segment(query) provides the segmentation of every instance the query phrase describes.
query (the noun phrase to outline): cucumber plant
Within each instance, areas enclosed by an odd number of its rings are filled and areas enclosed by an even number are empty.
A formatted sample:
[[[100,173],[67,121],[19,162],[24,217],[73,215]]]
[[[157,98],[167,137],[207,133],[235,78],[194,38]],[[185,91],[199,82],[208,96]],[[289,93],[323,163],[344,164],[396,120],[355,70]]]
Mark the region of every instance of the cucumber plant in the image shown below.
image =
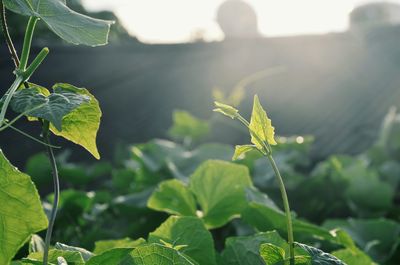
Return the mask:
[[[20,172],[10,164],[1,151],[0,154],[0,198],[6,202],[6,206],[2,206],[1,219],[5,227],[0,234],[0,242],[5,242],[0,249],[0,264],[8,264],[18,250],[32,234],[47,227],[47,231],[44,250],[43,263],[47,265],[50,242],[57,211],[59,196],[59,182],[57,166],[54,156],[54,147],[50,141],[50,132],[80,145],[86,149],[96,158],[100,158],[96,144],[96,136],[100,124],[101,112],[98,102],[92,94],[86,89],[63,83],[56,83],[51,90],[29,82],[29,80],[50,52],[47,47],[43,48],[29,64],[31,45],[37,23],[45,23],[50,30],[67,42],[78,45],[98,46],[107,44],[110,27],[113,22],[96,19],[78,13],[67,7],[65,0],[0,0],[2,29],[6,43],[15,66],[15,80],[0,100],[0,131],[7,129],[13,129],[38,142],[46,147],[52,168],[54,188],[54,198],[49,221],[45,216],[36,189],[28,176]],[[6,18],[6,9],[18,14],[29,18],[26,29],[20,58],[9,33]],[[29,135],[14,127],[14,123],[26,116],[29,121],[38,121],[42,127],[41,140]],[[8,119],[9,109],[13,110],[18,115],[12,119]]]

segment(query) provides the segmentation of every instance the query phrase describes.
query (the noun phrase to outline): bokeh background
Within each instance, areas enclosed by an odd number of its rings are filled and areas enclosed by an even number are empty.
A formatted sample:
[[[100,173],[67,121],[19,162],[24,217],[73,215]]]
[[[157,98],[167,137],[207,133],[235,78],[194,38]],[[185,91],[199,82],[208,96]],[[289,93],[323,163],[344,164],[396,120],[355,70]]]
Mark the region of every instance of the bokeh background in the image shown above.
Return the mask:
[[[211,117],[215,95],[228,95],[242,87],[243,94],[237,103],[246,115],[250,112],[253,94],[258,94],[272,119],[278,135],[313,135],[315,139],[311,155],[317,160],[334,153],[357,154],[375,143],[383,118],[391,106],[400,106],[400,0],[394,2],[349,0],[338,1],[320,0],[289,1],[241,0],[216,1],[174,0],[169,1],[151,0],[69,0],[68,4],[73,9],[98,18],[115,20],[116,24],[112,27],[109,46],[96,48],[74,47],[61,41],[44,27],[39,27],[36,36],[36,47],[50,46],[51,54],[31,81],[46,86],[62,80],[91,90],[99,100],[104,114],[98,140],[100,151],[105,159],[111,159],[117,147],[126,144],[145,142],[153,138],[165,138],[172,121],[172,110],[183,109],[200,118],[207,119]],[[28,155],[41,150],[41,146],[9,131],[2,134],[0,144],[11,160],[23,165]],[[239,130],[232,130],[228,121],[217,121],[208,140],[230,143],[247,142],[246,134]],[[12,67],[6,49],[3,44],[0,49],[0,81],[4,91],[12,81]],[[23,18],[9,14],[10,29],[16,43],[21,43],[26,22]],[[91,160],[84,150],[67,144],[73,151],[73,160]],[[38,126],[21,123],[20,128],[36,135],[40,134]],[[32,152],[20,152],[22,145]]]

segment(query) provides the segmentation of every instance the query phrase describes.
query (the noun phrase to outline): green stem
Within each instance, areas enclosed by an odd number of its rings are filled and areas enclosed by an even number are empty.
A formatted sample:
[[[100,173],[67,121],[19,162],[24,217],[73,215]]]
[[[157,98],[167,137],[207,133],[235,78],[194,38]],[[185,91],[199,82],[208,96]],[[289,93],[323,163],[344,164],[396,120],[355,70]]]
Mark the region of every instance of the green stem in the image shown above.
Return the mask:
[[[33,35],[37,20],[39,20],[35,17],[30,17],[29,22],[28,20],[27,28],[25,33],[23,46],[21,56],[19,68],[20,71],[24,72],[27,66],[31,47],[31,46]]]
[[[44,142],[30,135],[15,127],[11,125],[9,125],[9,129],[10,128],[21,134],[26,137],[36,142],[45,146],[48,146],[52,148],[57,148],[55,149],[61,148],[60,146],[56,146],[47,144]]]
[[[45,244],[43,260],[43,264],[46,265],[48,264],[48,254],[50,246],[51,239],[57,212],[59,201],[59,197],[60,189],[58,171],[56,162],[53,150],[50,146],[46,146],[47,151],[49,159],[52,169],[53,177],[54,195],[54,199],[51,213],[49,221],[49,225],[46,234],[45,240]],[[43,121],[43,131],[42,133],[43,139],[46,144],[50,145],[49,128],[49,121]]]
[[[0,116],[0,127],[3,125],[5,117],[6,112],[8,108],[8,106],[15,92],[20,86],[24,81],[24,78],[21,76],[17,76],[17,77],[9,89],[6,93],[7,96],[6,96],[5,100],[1,109]]]
[[[49,53],[49,49],[46,47],[41,50],[41,51],[35,58],[30,65],[22,74],[24,78],[24,81],[28,80],[41,64],[48,54]]]
[[[290,265],[294,265],[294,240],[292,223],[292,219],[289,204],[288,198],[283,180],[279,170],[271,154],[270,153],[267,157],[273,169],[275,174],[278,181],[279,186],[283,202],[283,204],[286,216],[288,237],[289,248],[290,258]]]
[[[38,106],[37,106],[22,113],[21,113],[11,121],[9,122],[4,121],[5,125],[2,127],[0,127],[0,132],[6,129],[12,125],[16,122],[21,118],[24,116],[29,114],[29,113],[34,111],[44,106],[46,104],[42,104]]]

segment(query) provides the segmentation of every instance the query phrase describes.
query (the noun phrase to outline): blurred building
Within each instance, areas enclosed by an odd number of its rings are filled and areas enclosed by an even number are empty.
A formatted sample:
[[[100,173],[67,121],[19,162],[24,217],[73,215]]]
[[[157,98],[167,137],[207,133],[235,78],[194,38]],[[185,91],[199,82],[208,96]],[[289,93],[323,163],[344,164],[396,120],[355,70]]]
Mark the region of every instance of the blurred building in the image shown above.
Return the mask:
[[[260,37],[258,26],[258,21],[257,16],[254,10],[250,5],[245,2],[241,0],[227,0],[220,6],[217,15],[217,21],[221,29],[224,33],[225,39],[254,38]]]
[[[390,25],[396,25],[400,24],[400,5],[398,4],[387,2],[379,3],[372,3],[363,5],[356,8],[351,12],[350,17],[350,30],[358,30],[373,29],[379,27]]]

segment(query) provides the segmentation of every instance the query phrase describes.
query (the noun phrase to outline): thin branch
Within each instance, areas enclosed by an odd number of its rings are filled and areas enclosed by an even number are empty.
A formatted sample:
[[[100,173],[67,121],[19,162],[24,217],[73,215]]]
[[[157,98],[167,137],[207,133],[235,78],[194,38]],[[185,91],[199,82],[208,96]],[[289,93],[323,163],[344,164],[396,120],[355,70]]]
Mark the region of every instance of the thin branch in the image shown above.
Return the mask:
[[[11,37],[9,33],[6,17],[6,10],[5,8],[2,0],[0,0],[0,6],[1,18],[2,30],[8,47],[10,54],[15,66],[15,68],[18,68],[20,63],[18,55],[12,41]]]

